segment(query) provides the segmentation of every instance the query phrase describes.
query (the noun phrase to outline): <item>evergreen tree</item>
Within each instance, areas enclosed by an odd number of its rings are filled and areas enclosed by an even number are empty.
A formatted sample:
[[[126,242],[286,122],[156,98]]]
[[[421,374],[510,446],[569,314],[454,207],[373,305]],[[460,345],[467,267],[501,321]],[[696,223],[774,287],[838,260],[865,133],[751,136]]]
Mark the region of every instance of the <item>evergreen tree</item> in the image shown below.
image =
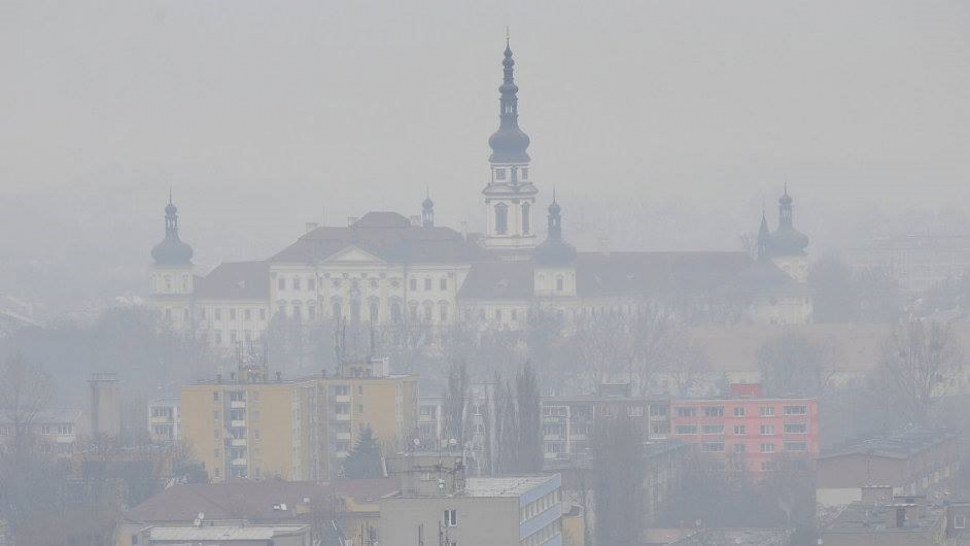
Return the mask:
[[[372,429],[368,426],[362,426],[358,440],[344,463],[344,473],[346,478],[357,479],[382,477],[381,451]]]

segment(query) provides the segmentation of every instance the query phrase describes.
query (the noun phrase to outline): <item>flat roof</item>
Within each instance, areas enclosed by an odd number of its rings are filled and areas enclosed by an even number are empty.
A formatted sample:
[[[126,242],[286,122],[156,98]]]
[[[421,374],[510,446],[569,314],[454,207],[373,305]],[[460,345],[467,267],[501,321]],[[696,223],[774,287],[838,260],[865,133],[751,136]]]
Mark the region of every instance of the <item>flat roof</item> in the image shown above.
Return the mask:
[[[304,525],[261,525],[257,526],[214,526],[192,527],[151,527],[150,532],[151,541],[220,541],[243,540],[268,540],[279,537],[305,532],[308,526]]]
[[[517,476],[509,477],[467,478],[464,490],[465,496],[476,497],[518,497],[534,488],[539,486],[554,478],[554,476]]]
[[[886,526],[887,512],[898,507],[911,507],[915,505],[899,504],[881,506],[865,505],[859,502],[854,502],[843,509],[835,521],[822,533],[848,533],[906,533],[923,532],[935,526],[944,517],[945,509],[937,506],[927,506],[925,515],[921,517],[914,517],[917,510],[907,511],[906,525],[902,527]]]
[[[819,458],[823,459],[849,455],[861,454],[898,459],[905,459],[917,453],[955,437],[952,432],[942,429],[913,429],[892,436],[866,439],[851,442],[839,448],[824,452]]]

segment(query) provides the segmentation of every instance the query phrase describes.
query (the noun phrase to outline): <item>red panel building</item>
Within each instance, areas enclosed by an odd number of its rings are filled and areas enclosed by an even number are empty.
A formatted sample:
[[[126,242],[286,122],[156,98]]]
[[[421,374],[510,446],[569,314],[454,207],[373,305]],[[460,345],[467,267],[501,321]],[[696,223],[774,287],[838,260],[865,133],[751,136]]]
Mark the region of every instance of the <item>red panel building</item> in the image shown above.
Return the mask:
[[[819,428],[817,398],[763,398],[760,385],[731,385],[729,398],[709,399],[676,399],[670,401],[670,437],[689,443],[697,444],[700,451],[724,462],[726,468],[760,475],[764,472],[778,469],[790,461],[812,461],[819,455]]]

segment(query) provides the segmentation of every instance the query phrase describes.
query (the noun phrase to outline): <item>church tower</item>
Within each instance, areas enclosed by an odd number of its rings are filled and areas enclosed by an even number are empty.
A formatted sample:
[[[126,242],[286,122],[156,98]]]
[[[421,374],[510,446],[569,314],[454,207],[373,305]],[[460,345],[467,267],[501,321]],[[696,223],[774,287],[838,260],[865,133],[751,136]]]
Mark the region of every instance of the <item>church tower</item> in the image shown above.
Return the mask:
[[[536,247],[537,241],[533,224],[533,212],[538,191],[531,181],[529,165],[531,161],[527,151],[530,141],[529,137],[518,127],[517,94],[518,88],[514,82],[514,63],[508,37],[503,62],[503,82],[500,88],[500,128],[488,139],[492,152],[490,159],[490,178],[482,193],[485,197],[486,227],[483,241],[484,247],[515,256]]]
[[[165,238],[152,248],[153,263],[151,270],[151,291],[155,305],[172,325],[179,327],[190,323],[189,303],[193,290],[194,279],[192,262],[193,248],[180,240],[179,229],[178,208],[171,202],[171,195],[169,203],[165,208]]]
[[[792,208],[793,198],[787,193],[787,183],[784,193],[779,200],[779,224],[777,230],[771,234],[769,249],[771,257],[775,264],[797,282],[807,282],[808,273],[807,254],[806,249],[809,243],[809,238],[794,228],[793,223]]]

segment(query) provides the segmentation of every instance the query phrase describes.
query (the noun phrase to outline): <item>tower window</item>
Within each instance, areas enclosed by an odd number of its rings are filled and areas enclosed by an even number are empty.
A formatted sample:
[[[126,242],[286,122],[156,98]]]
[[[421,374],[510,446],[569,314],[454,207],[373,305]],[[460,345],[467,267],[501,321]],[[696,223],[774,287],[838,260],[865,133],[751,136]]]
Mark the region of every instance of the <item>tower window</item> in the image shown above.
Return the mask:
[[[529,203],[523,203],[521,208],[522,212],[522,230],[523,234],[530,234],[530,207]]]
[[[495,170],[495,176],[496,180],[505,180],[506,178],[506,171],[504,168],[500,168]]]
[[[564,280],[562,276],[558,276],[556,279],[556,290],[561,293],[564,289]]]
[[[495,206],[495,230],[497,234],[503,235],[507,233],[508,229],[508,208],[504,203],[500,203]]]

